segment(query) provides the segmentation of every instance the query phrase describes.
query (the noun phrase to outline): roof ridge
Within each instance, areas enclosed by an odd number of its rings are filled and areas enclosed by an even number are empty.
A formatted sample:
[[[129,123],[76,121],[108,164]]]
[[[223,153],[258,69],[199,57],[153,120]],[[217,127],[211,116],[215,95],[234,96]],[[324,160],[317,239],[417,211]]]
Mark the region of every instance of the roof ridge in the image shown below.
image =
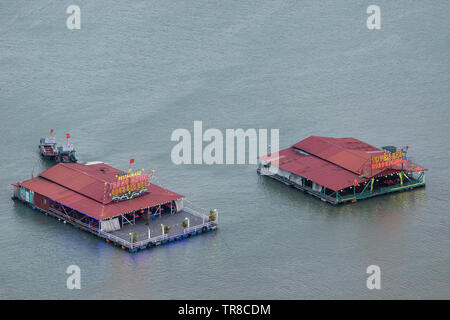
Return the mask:
[[[100,199],[97,199],[89,194],[78,191],[69,187],[68,185],[64,185],[60,183],[46,177],[40,175],[39,173],[39,177],[57,184],[67,189],[89,198],[103,205],[106,205],[112,201],[105,202],[104,198]],[[67,169],[69,169],[78,173],[84,174],[86,176],[104,184],[106,183],[110,183],[110,182],[100,178],[91,175],[84,171],[77,168],[71,166],[65,163],[60,163],[61,166]],[[48,170],[53,168],[54,167],[47,169]]]
[[[63,185],[55,181],[49,179],[40,175],[39,175],[35,178],[40,178],[52,183],[56,184],[59,186],[76,193],[80,195],[88,198],[102,205],[106,205],[102,202],[104,201],[100,201],[94,198],[89,195],[82,193],[69,187],[65,185]]]
[[[358,174],[353,171],[341,166],[341,165],[338,164],[330,161],[326,159],[311,153],[312,156],[322,160],[335,166],[341,168],[341,169],[349,172],[353,174],[358,175]],[[293,148],[307,152],[297,147],[292,146],[292,148]],[[363,178],[368,180],[368,178],[366,177],[360,177]]]
[[[354,150],[345,148],[335,143],[328,141],[322,138],[332,139],[336,139],[338,138],[327,137],[315,136],[318,138],[322,141],[330,144],[342,150],[346,151],[355,156],[359,158],[364,160],[363,164],[358,168],[361,169],[362,169],[364,165],[369,159],[367,159],[356,153],[352,152]],[[350,170],[343,167],[336,163],[330,161],[319,156],[314,154],[317,157],[323,160],[325,160],[336,165],[353,173],[355,173],[355,171]],[[368,144],[358,139],[351,137],[347,137],[358,141],[362,143]]]
[[[68,166],[66,163],[61,163],[64,167],[72,170],[75,171],[79,172],[83,174],[99,181],[104,182],[110,183],[110,182],[97,177],[89,174],[85,171],[83,171],[79,169]]]
[[[351,151],[349,151],[354,149],[348,149],[344,148],[337,144],[330,142],[328,142],[334,146],[339,147],[341,149],[348,151],[348,152],[353,154],[365,160],[368,160],[366,159],[355,153],[354,153]],[[351,137],[348,137],[356,140],[358,140],[358,141],[366,144],[368,144],[364,142],[355,138]],[[317,137],[322,140],[323,142],[324,140],[320,138],[325,138],[323,137]],[[331,138],[332,139],[337,139],[335,138]],[[329,139],[330,139],[330,137],[328,137]]]

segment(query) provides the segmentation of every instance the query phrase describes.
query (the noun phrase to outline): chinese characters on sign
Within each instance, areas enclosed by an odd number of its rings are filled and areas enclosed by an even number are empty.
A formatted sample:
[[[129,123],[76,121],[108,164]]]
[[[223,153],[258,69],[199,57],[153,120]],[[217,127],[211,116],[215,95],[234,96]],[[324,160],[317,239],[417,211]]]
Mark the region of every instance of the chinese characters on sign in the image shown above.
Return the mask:
[[[372,170],[380,168],[390,167],[395,165],[396,164],[401,164],[404,162],[403,155],[403,151],[396,151],[398,152],[390,153],[386,152],[381,155],[371,157],[371,162]]]
[[[151,175],[150,173],[144,173],[143,169],[134,173],[119,175],[117,177],[117,181],[110,183],[109,186],[110,192],[113,200],[128,200],[136,197],[142,194],[148,190],[149,182]]]

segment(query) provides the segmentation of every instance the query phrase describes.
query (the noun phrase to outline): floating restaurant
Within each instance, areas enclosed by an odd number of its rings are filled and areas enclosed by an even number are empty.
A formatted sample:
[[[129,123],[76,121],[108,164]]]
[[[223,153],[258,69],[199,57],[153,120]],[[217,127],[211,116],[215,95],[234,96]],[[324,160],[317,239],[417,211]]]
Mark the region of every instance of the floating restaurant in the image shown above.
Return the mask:
[[[275,153],[259,157],[257,173],[265,175],[299,189],[324,201],[333,204],[358,201],[376,196],[425,186],[425,168],[412,162],[411,158],[407,157],[408,147],[400,148],[393,146],[387,146],[380,149],[354,138],[338,138],[311,136],[287,148]]]
[[[60,163],[44,171],[34,178],[13,184],[14,194],[12,199],[19,200],[48,215],[55,217],[59,220],[94,234],[112,244],[133,252],[137,250],[181,240],[199,234],[216,229],[218,224],[218,214],[215,209],[205,214],[184,205],[184,196],[160,187],[150,182],[154,172],[145,173],[144,169],[133,172],[124,172],[101,162],[83,163]]]

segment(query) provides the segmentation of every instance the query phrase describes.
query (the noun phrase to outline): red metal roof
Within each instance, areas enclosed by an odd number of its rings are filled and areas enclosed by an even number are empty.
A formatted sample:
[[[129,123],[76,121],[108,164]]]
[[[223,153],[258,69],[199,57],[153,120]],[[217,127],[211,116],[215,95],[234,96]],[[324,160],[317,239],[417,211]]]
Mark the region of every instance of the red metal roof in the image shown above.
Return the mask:
[[[60,163],[40,173],[39,176],[65,187],[99,202],[107,203],[112,200],[104,197],[104,188],[105,182],[113,182],[117,180],[116,175],[123,172],[108,165],[103,163],[88,165],[76,163]]]
[[[111,177],[115,177],[115,174],[121,171],[105,164],[98,164],[90,166],[72,163],[70,164],[59,164],[43,172],[37,177],[18,183],[22,186],[89,216],[99,220],[138,210],[143,208],[152,207],[175,200],[185,197],[184,196],[170,191],[151,183],[148,188],[148,192],[141,196],[127,201],[103,203],[102,199],[104,190],[105,176]],[[107,171],[104,176],[101,168]],[[72,181],[72,179],[76,180],[80,179],[82,181]],[[61,178],[57,173],[64,175]],[[75,173],[72,171],[79,171]]]
[[[342,189],[352,185],[355,179],[360,183],[368,180],[367,179],[358,177],[359,175],[312,155],[303,155],[296,151],[291,147],[272,154],[272,159],[279,156],[278,165],[272,161],[272,165],[276,165],[282,169],[313,181],[334,191]],[[266,161],[270,159],[266,156],[260,158]]]
[[[374,176],[384,175],[401,170],[401,164],[390,167],[371,170],[371,156],[382,155],[384,151],[359,140],[352,138],[333,138],[325,137],[311,136],[282,151],[261,157],[261,160],[272,163],[282,169],[313,181],[329,189],[336,191],[352,186],[355,179],[360,183],[367,181]],[[359,177],[363,172],[364,167],[368,170],[369,175],[366,177]],[[412,171],[404,167],[403,171]],[[278,158],[279,164],[273,161]]]
[[[325,137],[311,136],[295,144],[294,147],[316,156],[324,160],[328,161],[357,174],[360,175],[364,166],[370,167],[371,156],[383,154],[384,151],[359,140],[352,138],[333,138]]]

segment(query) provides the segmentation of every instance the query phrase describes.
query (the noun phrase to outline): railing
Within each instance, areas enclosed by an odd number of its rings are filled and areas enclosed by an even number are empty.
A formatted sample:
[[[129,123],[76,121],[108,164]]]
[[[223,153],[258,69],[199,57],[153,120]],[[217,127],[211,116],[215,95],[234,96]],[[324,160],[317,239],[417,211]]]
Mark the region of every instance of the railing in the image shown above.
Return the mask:
[[[408,181],[402,184],[385,187],[382,187],[372,191],[368,190],[368,189],[363,192],[358,193],[354,194],[350,192],[344,195],[338,194],[338,201],[336,198],[336,193],[328,195],[323,192],[313,190],[312,188],[305,185],[301,185],[296,182],[279,175],[275,174],[271,174],[267,176],[269,176],[284,183],[289,184],[297,188],[308,192],[312,194],[328,201],[332,203],[362,199],[395,191],[395,189],[401,190],[410,187],[418,186],[424,184],[424,178],[419,177],[418,179],[414,179],[409,176]]]
[[[209,216],[208,216],[197,211],[192,208],[188,207],[185,207],[183,210],[202,219],[204,225],[208,224],[210,222],[215,223],[216,226],[218,223],[218,215],[219,215],[217,211],[215,213],[215,220],[213,221],[209,221]]]
[[[364,193],[356,193],[356,200],[359,200],[367,198],[378,195],[382,195],[393,191],[397,191],[394,189],[404,189],[424,184],[423,180],[415,180],[411,179],[410,181],[395,185],[385,187],[381,187],[372,191],[368,190],[364,191]],[[351,194],[348,194],[340,198],[344,201],[346,201],[355,200],[355,196]]]
[[[128,248],[131,249],[136,249],[141,247],[146,246],[150,243],[154,244],[169,239],[169,238],[169,234],[163,234],[158,236],[143,240],[135,242],[131,242],[113,234],[99,230],[91,226],[64,213],[53,208],[49,208],[48,213],[56,217],[87,230],[113,242]],[[204,228],[212,228],[219,224],[215,221],[207,221],[207,222],[191,227],[184,229],[183,233],[173,234],[175,235],[170,235],[170,238],[173,238],[198,231]],[[208,219],[208,216],[204,215],[193,209],[185,206],[184,211],[203,219]]]
[[[411,180],[405,183],[391,186],[385,187],[380,188],[380,194],[387,193],[395,189],[402,189],[407,188],[425,183],[421,180],[413,181],[415,180]]]
[[[157,243],[169,239],[169,234],[164,234],[144,240],[139,241],[135,242],[130,242],[112,234],[101,231],[97,232],[105,238],[131,249],[139,248],[147,245],[150,243]],[[187,234],[199,231],[206,227],[207,228],[212,228],[218,225],[213,221],[203,224],[191,227],[184,229],[183,233],[176,234],[174,235],[170,235],[170,238],[173,238]]]
[[[169,238],[169,235],[167,234],[163,234],[152,238],[135,242],[131,244],[133,248],[138,248],[144,246],[145,246],[150,243],[156,243],[160,242]]]
[[[50,214],[54,215],[54,216],[62,219],[72,224],[83,227],[88,230],[95,233],[97,233],[100,231],[96,228],[94,228],[88,224],[87,224],[70,216],[64,213],[53,208],[49,208],[48,210]]]
[[[201,213],[197,211],[192,208],[188,207],[184,207],[183,211],[185,211],[189,213],[198,217],[203,218],[201,219],[206,218],[207,220],[208,216]]]
[[[203,229],[204,227],[211,228],[218,225],[217,224],[215,221],[211,221],[203,224],[191,227],[184,229],[184,234],[188,234],[193,232],[197,232],[199,230]]]
[[[129,248],[132,248],[132,243],[125,240],[119,237],[112,234],[101,231],[99,231],[98,234],[114,242]]]
[[[209,217],[189,207],[185,207],[183,211],[185,211],[191,214],[206,220],[206,222],[198,225],[183,229],[183,233],[179,233],[175,234],[169,236],[169,234],[164,234],[143,240],[135,242],[131,242],[110,233],[99,231],[98,230],[98,234],[103,237],[121,245],[130,249],[135,249],[146,246],[151,243],[155,244],[170,238],[174,238],[202,230],[204,228],[213,228],[218,225],[217,221],[207,221],[208,218]]]

